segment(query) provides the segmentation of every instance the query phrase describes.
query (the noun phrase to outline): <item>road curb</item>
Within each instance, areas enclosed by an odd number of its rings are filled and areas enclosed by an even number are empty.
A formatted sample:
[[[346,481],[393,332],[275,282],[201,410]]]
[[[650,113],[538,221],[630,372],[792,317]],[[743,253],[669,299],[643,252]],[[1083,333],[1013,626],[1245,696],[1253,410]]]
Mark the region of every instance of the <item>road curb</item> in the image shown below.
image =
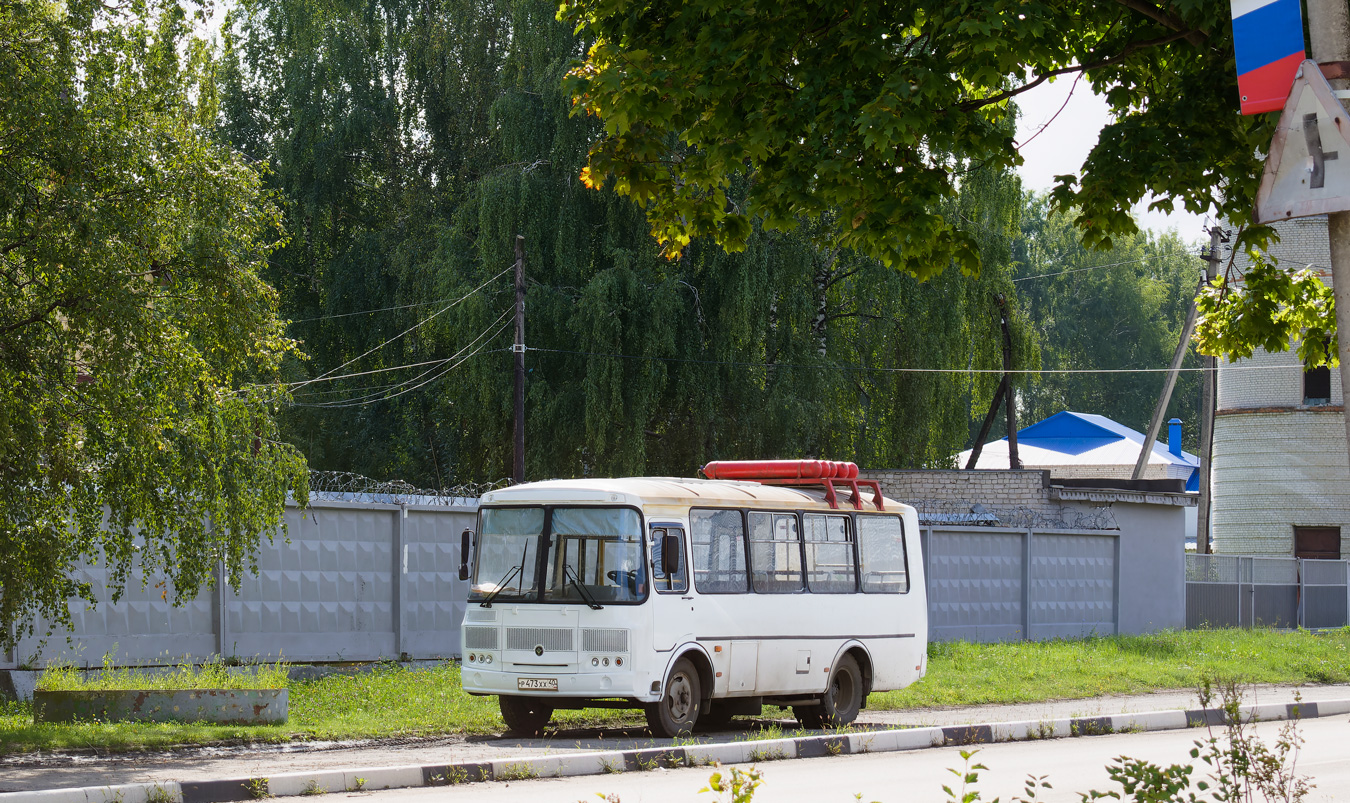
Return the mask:
[[[937,747],[1099,735],[1127,732],[1172,730],[1225,724],[1224,710],[1214,708],[1118,714],[1114,715],[826,734],[791,738],[615,751],[574,753],[479,762],[319,770],[259,777],[186,782],[137,783],[108,786],[0,793],[0,803],[232,803],[262,798],[399,788],[648,771],[660,768],[747,763],[838,755],[904,751]],[[1350,714],[1350,699],[1291,704],[1252,704],[1239,707],[1244,721],[1272,721],[1315,718]]]

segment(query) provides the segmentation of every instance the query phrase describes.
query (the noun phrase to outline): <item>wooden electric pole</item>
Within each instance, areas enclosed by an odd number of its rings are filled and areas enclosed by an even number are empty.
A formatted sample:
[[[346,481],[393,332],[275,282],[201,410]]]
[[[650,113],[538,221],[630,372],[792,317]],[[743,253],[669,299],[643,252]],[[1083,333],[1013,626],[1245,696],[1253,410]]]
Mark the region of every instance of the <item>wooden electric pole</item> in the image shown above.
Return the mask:
[[[1328,235],[1336,320],[1340,377],[1344,400],[1350,400],[1350,212],[1328,213]],[[1350,61],[1350,7],[1345,0],[1307,0],[1307,7],[1312,59],[1320,64]],[[1344,90],[1350,86],[1350,80],[1338,78],[1329,80],[1334,90]],[[1350,448],[1350,416],[1345,421],[1348,448]]]
[[[1003,357],[1005,393],[1007,435],[1009,443],[1009,468],[1015,470],[1023,469],[1018,452],[1015,385],[1013,380],[1012,345],[1010,331],[1008,310],[1005,298],[1001,294],[998,298],[1003,341]]]
[[[1178,377],[1181,364],[1190,347],[1190,341],[1194,332],[1197,316],[1197,297],[1212,277],[1212,262],[1201,280],[1191,301],[1187,316],[1166,377],[1163,389],[1156,403],[1144,441],[1131,478],[1137,480],[1142,479],[1155,444]],[[1218,249],[1223,231],[1216,225],[1210,229],[1211,241],[1209,256],[1205,259],[1214,260]]]
[[[1211,554],[1210,522],[1211,504],[1211,467],[1216,399],[1217,358],[1211,356],[1202,356],[1202,391],[1199,456],[1199,494],[1197,516],[1197,551],[1201,554]],[[1217,226],[1211,228],[1211,244],[1206,266],[1206,283],[1212,283],[1217,276],[1220,257],[1221,229]]]
[[[515,362],[514,377],[514,454],[512,479],[514,484],[524,483],[525,473],[524,466],[525,460],[525,422],[524,418],[525,376],[524,362],[525,350],[524,330],[525,294],[524,269],[524,236],[518,235],[515,242],[515,338],[513,348]]]

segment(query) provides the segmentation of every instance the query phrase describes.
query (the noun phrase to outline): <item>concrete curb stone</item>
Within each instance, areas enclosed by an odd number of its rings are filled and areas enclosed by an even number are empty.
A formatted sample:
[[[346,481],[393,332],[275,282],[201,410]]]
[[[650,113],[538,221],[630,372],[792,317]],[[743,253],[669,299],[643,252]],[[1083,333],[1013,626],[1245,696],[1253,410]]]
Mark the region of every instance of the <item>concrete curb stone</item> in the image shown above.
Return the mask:
[[[1212,708],[1011,722],[854,732],[765,740],[639,749],[446,764],[341,769],[279,774],[263,778],[242,778],[192,782],[138,783],[111,786],[0,793],[0,803],[231,803],[256,799],[260,792],[279,797],[377,789],[451,785],[480,782],[645,771],[668,767],[750,763],[787,759],[914,750],[938,747],[1098,735],[1137,731],[1157,731],[1224,725],[1224,711]],[[1256,704],[1240,706],[1241,717],[1249,721],[1278,721],[1350,714],[1350,699],[1295,704]]]

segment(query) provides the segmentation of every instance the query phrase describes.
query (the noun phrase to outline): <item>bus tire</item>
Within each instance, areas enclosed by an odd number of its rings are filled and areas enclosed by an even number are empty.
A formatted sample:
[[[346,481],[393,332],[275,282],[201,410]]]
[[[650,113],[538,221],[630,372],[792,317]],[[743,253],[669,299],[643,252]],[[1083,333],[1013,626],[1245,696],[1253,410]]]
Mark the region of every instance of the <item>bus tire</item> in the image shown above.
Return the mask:
[[[693,728],[698,718],[701,701],[701,690],[698,672],[688,659],[682,657],[675,662],[665,682],[662,700],[645,706],[645,714],[652,736],[667,738],[686,737],[692,734]]]
[[[503,719],[510,733],[529,736],[539,736],[549,721],[554,710],[552,706],[537,698],[505,695],[500,695],[499,706]]]
[[[863,682],[861,670],[856,660],[852,655],[844,654],[837,662],[819,706],[813,707],[820,722],[820,727],[839,727],[849,724],[855,720],[861,708],[863,693]]]

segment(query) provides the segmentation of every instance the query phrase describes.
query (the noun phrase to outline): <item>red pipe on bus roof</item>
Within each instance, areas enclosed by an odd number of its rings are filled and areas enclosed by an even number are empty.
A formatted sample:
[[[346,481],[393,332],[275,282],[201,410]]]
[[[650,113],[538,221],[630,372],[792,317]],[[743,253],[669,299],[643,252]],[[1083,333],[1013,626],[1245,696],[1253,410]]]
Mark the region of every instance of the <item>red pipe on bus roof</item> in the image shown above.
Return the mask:
[[[710,479],[735,480],[782,479],[830,479],[849,480],[858,478],[859,469],[856,464],[851,462],[812,460],[795,460],[723,461],[709,462],[702,470],[703,474]]]

